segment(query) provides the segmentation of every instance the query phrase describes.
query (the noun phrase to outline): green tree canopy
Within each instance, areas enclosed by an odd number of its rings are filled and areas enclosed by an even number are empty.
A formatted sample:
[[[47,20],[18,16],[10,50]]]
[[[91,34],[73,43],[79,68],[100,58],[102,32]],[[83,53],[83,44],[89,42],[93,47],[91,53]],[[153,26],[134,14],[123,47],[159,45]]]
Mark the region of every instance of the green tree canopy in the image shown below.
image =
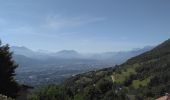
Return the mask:
[[[6,45],[2,45],[1,40],[0,43],[0,94],[1,94],[11,97],[15,98],[17,95],[19,90],[19,86],[15,80],[14,78],[15,74],[15,70],[18,66],[14,61],[13,59],[12,61],[12,52],[10,52],[10,49],[8,44]]]

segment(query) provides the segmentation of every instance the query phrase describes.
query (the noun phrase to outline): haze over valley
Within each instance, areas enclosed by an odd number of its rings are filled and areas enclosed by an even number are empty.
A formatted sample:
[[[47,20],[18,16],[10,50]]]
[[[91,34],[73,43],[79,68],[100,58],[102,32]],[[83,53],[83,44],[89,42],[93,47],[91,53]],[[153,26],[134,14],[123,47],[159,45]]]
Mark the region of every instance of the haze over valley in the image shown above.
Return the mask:
[[[165,100],[169,100],[170,96],[170,0],[0,0],[0,100]]]
[[[95,70],[103,68],[111,67],[115,65],[118,65],[124,62],[128,59],[135,56],[147,51],[151,50],[154,46],[147,46],[143,48],[134,49],[130,51],[111,52],[97,53],[92,54],[86,53],[88,54],[83,54],[73,50],[64,50],[56,52],[48,52],[44,50],[43,51],[34,51],[26,47],[22,47],[12,46],[10,51],[13,51],[14,56],[13,54],[14,59],[19,65],[19,66],[16,71],[17,73],[16,79],[20,82],[24,84],[35,86],[39,86],[47,84],[56,83],[60,83],[62,82],[69,77],[78,74],[93,70]]]

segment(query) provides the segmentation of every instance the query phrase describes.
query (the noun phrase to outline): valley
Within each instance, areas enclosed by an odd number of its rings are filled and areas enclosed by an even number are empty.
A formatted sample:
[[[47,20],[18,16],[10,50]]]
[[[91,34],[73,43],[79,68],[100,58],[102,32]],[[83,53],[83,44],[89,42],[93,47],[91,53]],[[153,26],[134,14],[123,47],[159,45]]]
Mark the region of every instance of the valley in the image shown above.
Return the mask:
[[[14,46],[16,47],[11,47],[11,51],[14,53],[13,58],[19,66],[16,70],[17,75],[16,76],[17,81],[20,83],[32,86],[37,87],[43,86],[49,84],[58,84],[62,82],[68,78],[75,75],[86,72],[94,70],[99,70],[99,69],[111,67],[117,64],[121,64],[122,63],[131,57],[138,55],[153,48],[153,47],[150,46],[139,49],[131,50],[132,51],[113,52],[109,52],[98,54],[90,54],[92,55],[86,54],[82,54],[72,50],[66,50],[60,51],[56,53],[43,52],[34,51],[25,47],[18,47]]]

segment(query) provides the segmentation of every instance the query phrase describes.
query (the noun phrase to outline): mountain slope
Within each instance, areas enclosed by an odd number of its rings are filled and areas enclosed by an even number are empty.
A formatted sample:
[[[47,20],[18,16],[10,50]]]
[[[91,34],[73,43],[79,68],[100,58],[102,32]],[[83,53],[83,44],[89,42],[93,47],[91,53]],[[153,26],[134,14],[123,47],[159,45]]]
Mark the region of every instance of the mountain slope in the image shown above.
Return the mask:
[[[128,61],[126,62],[130,63],[134,63],[135,61],[142,62],[153,59],[157,59],[162,57],[165,56],[169,55],[170,51],[170,39],[167,40],[163,43],[159,45],[150,51],[144,53],[138,56],[132,58]]]
[[[119,100],[151,100],[163,95],[166,93],[170,92],[170,39],[163,43],[153,49],[138,56],[132,58],[123,64],[112,68],[108,68],[100,70],[88,72],[83,74],[80,74],[68,79],[63,85],[56,86],[50,86],[41,91],[41,93],[36,96],[37,98],[46,97],[56,98],[64,100],[114,100],[112,99]],[[50,90],[54,90],[49,92],[48,93],[47,95],[46,92]],[[45,98],[46,100],[50,100],[51,99]],[[64,95],[60,95],[63,94],[64,92]]]
[[[34,51],[31,50],[23,46],[21,47],[16,46],[12,46],[11,48],[10,46],[11,51],[15,53],[14,54],[26,56],[31,57],[35,55]]]
[[[83,56],[76,51],[72,50],[64,50],[60,51],[56,53],[52,53],[51,55],[55,57],[60,58],[72,59],[79,58],[77,59],[85,58]]]

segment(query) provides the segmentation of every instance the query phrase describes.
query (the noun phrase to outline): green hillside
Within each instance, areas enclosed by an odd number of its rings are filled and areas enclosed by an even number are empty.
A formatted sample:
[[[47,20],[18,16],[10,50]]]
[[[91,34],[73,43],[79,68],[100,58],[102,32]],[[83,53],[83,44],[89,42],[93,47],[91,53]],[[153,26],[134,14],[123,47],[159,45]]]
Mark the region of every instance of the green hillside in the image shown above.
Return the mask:
[[[126,62],[124,64],[115,66],[111,68],[106,68],[101,70],[93,71],[82,74],[80,74],[70,78],[60,85],[51,85],[39,90],[35,92],[30,95],[29,99],[34,100],[151,100],[161,96],[169,92],[170,94],[170,39],[169,39],[152,50],[138,56],[134,57],[130,59]]]

